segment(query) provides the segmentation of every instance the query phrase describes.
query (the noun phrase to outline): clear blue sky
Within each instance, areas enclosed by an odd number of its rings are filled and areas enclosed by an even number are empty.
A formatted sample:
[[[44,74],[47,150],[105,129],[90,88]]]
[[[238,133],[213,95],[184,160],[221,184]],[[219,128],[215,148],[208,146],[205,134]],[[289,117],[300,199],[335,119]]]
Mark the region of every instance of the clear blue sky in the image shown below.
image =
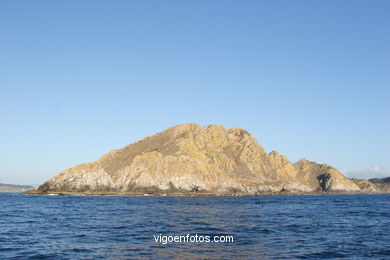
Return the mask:
[[[303,157],[342,169],[359,170],[374,166],[390,170],[390,1],[329,0],[325,1],[205,1],[15,1],[0,1],[0,183],[40,184],[62,170],[77,164],[94,160],[110,150],[124,146],[143,137],[180,123],[219,124],[229,127],[242,127],[252,133],[267,151],[277,150],[294,162]]]

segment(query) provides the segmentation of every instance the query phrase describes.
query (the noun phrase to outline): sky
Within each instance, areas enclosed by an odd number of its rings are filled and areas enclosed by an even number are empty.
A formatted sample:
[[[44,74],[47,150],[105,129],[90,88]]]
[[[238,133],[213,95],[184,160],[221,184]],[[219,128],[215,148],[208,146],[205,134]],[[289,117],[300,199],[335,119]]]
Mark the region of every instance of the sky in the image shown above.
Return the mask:
[[[302,158],[332,165],[350,176],[376,177],[390,175],[390,5],[390,1],[329,0],[325,1],[300,0],[244,1],[213,0],[171,1],[166,0],[132,1],[27,1],[2,0],[0,7],[0,183],[39,184],[63,170],[78,164],[95,160],[110,150],[119,148],[177,124],[193,122],[203,125],[218,124],[228,127],[241,127],[253,134],[266,151],[277,150],[294,162]]]

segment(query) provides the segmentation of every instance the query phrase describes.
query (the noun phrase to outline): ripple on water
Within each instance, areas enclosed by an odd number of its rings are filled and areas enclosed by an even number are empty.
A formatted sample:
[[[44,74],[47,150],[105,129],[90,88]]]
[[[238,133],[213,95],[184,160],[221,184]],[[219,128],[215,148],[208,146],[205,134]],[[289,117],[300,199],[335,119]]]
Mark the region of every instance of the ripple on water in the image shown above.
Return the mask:
[[[390,195],[369,195],[289,196],[198,197],[142,196],[133,197],[119,196],[29,196],[21,194],[0,193],[0,259],[141,259],[145,258],[172,259],[194,258],[201,259],[235,259],[300,258],[304,259],[331,258],[378,258],[383,259],[390,255],[388,247],[390,243]],[[234,243],[175,243],[163,245],[154,242],[154,236],[165,235],[234,235]]]

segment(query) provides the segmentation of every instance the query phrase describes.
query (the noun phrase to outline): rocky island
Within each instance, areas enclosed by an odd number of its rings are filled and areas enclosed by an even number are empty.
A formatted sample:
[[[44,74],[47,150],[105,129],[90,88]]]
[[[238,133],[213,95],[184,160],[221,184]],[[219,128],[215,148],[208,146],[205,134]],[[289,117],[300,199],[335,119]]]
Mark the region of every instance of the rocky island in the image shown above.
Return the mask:
[[[275,151],[268,153],[261,147],[253,136],[243,129],[237,128],[226,129],[222,126],[215,125],[201,126],[197,124],[182,124],[168,129],[117,150],[109,152],[96,161],[79,165],[61,172],[35,189],[27,192],[31,194],[124,194],[132,195],[141,194],[241,194],[281,194],[326,193],[330,192],[347,193],[390,192],[390,186],[387,182],[352,179],[347,178],[336,169],[326,164],[320,164],[303,159],[295,163],[290,162],[286,157]]]

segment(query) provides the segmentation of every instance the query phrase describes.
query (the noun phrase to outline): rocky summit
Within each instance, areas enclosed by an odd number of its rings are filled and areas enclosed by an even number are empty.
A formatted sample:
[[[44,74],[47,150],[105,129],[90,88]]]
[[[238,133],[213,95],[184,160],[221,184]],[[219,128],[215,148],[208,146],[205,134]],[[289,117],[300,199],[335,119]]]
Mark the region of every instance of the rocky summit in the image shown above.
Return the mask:
[[[380,192],[382,188],[378,184],[368,181],[349,179],[334,168],[328,165],[302,160],[292,164],[287,158],[275,151],[268,153],[261,147],[253,136],[243,129],[237,128],[226,129],[222,126],[210,125],[203,127],[197,124],[182,124],[168,129],[162,132],[146,138],[117,150],[112,151],[102,156],[99,160],[79,165],[61,172],[57,175],[29,193],[86,194],[237,194],[272,194],[342,192],[350,193],[359,192]]]

